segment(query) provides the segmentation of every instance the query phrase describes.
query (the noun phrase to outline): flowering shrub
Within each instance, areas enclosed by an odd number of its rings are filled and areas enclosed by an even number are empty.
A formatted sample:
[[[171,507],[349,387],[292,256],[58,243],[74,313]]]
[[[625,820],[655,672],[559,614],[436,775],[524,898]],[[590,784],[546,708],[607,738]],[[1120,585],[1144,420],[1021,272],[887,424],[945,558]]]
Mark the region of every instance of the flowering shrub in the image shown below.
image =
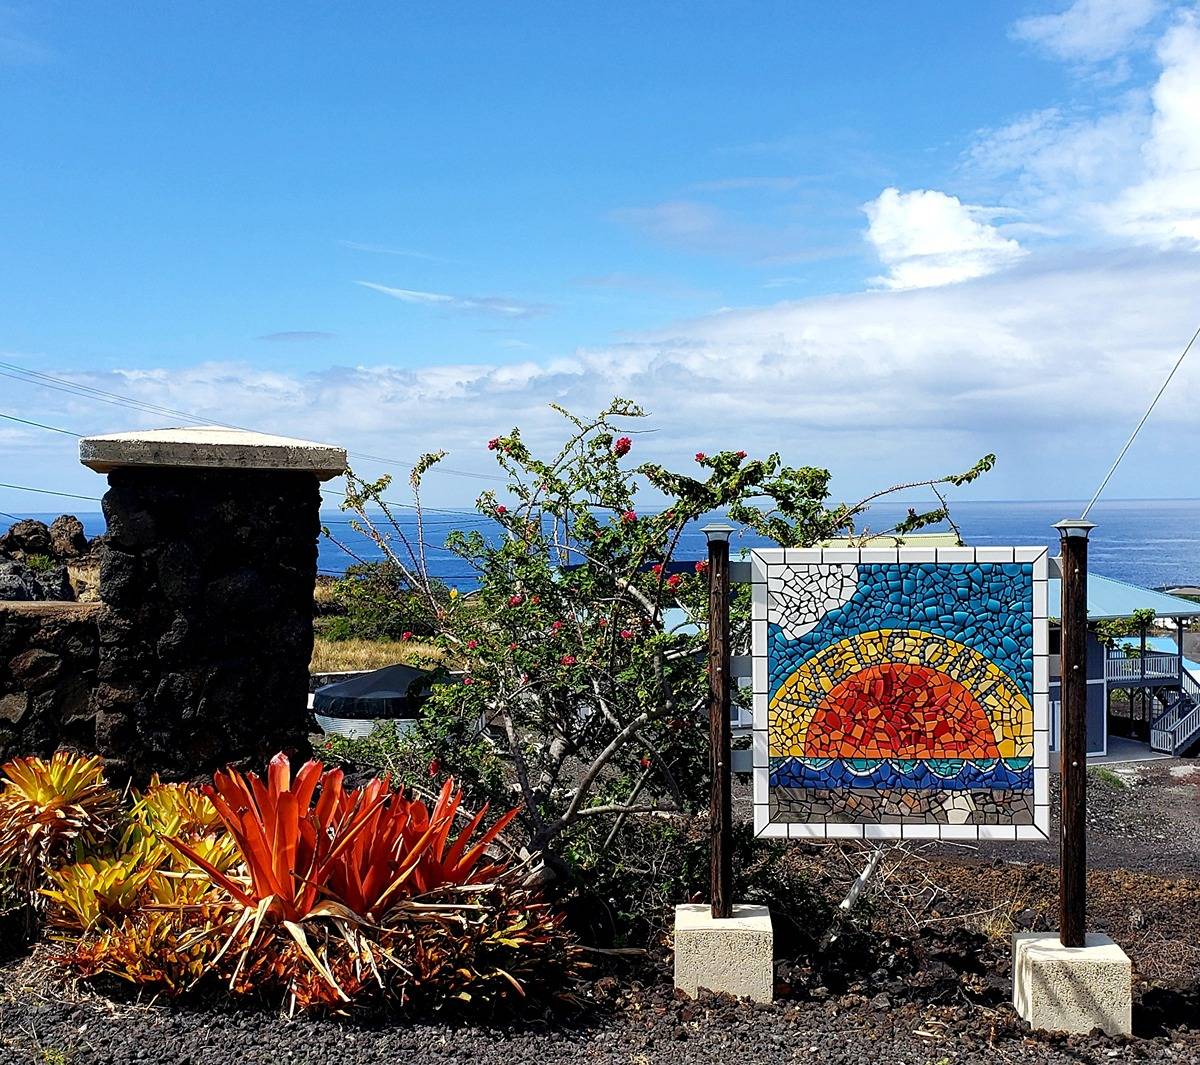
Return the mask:
[[[695,454],[700,476],[675,473],[655,463],[627,465],[637,446],[617,425],[644,415],[635,405],[619,399],[586,421],[560,409],[567,424],[566,440],[550,456],[535,455],[516,428],[486,444],[507,480],[503,503],[492,490],[479,496],[477,510],[495,523],[492,536],[479,531],[450,533],[445,545],[478,575],[478,592],[440,603],[424,563],[424,550],[399,523],[387,523],[389,478],[369,484],[350,477],[346,506],[418,594],[424,589],[440,647],[463,668],[457,683],[438,685],[425,711],[429,718],[454,719],[490,738],[511,760],[512,772],[504,784],[521,794],[521,823],[530,849],[552,869],[564,870],[564,836],[595,818],[623,819],[646,812],[688,814],[704,803],[707,767],[705,717],[707,683],[703,633],[672,628],[667,611],[678,607],[702,622],[706,608],[707,567],[675,559],[684,527],[712,511],[721,511],[780,544],[801,545],[851,533],[871,498],[853,506],[827,506],[829,472],[784,466],[778,454],[752,460],[742,450]],[[421,478],[445,456],[439,452],[422,457],[411,478],[421,533]],[[897,530],[906,533],[948,516],[941,506],[924,514],[910,513]],[[735,605],[734,640],[748,640],[748,597],[743,589]],[[431,753],[444,772],[455,773],[463,763],[463,754],[449,745]],[[990,456],[968,473],[924,483],[937,493],[943,483],[964,484],[991,466]],[[637,496],[644,485],[666,500],[661,508],[638,507]]]

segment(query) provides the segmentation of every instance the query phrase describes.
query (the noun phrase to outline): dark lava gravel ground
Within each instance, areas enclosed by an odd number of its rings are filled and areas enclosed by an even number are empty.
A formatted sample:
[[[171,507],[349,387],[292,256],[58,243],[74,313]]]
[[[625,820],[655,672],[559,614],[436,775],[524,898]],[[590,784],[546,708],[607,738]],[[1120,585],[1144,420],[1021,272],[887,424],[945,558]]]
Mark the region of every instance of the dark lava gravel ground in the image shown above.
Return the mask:
[[[584,1010],[512,1029],[470,1024],[289,1019],[277,1012],[200,1004],[142,1005],[62,981],[38,954],[0,964],[0,1065],[124,1065],[137,1062],[190,1065],[401,1062],[405,1065],[591,1062],[642,1065],[699,1062],[773,1065],[808,1061],[841,1065],[1071,1065],[1114,1062],[1200,1064],[1200,762],[1165,762],[1090,781],[1089,927],[1111,933],[1134,958],[1136,1039],[1032,1034],[1007,1005],[1011,987],[1008,936],[1016,928],[1048,929],[1053,921],[1057,884],[1053,846],[1033,844],[972,850],[934,846],[904,859],[883,876],[873,935],[856,964],[831,946],[816,957],[781,958],[777,968],[778,1002],[762,1007],[707,995],[694,1002],[674,995],[667,953],[609,975],[596,974],[583,989]],[[856,866],[829,849],[796,846],[788,858],[831,897],[840,897]]]
[[[113,1007],[102,1001],[53,998],[27,1002],[1,1025],[0,1061],[36,1065],[123,1065],[134,1062],[177,1063],[181,1065],[324,1063],[363,1065],[395,1061],[413,1065],[468,1063],[505,1065],[604,1062],[644,1065],[651,1063],[722,1062],[771,1065],[807,1061],[846,1065],[989,1065],[1000,1062],[1041,1063],[1121,1062],[1190,1063],[1200,1061],[1200,1045],[1161,1038],[1129,1041],[1103,1038],[1031,1035],[1007,1008],[891,1006],[886,996],[870,1000],[752,1006],[709,996],[694,1002],[675,998],[667,987],[635,993],[613,1011],[589,1023],[564,1021],[512,1030],[420,1024],[368,1027],[250,1012],[194,1012],[154,1007]]]

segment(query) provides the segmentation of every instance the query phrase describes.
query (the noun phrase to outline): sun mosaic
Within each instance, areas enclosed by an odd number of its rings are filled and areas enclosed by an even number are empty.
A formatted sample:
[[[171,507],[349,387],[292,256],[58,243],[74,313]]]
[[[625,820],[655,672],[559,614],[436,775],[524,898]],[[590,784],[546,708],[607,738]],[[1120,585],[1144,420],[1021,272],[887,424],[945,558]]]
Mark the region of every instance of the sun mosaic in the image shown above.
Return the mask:
[[[758,834],[800,837],[1039,839],[1048,835],[1047,565],[1045,548],[762,549],[752,553],[755,704],[755,823]]]

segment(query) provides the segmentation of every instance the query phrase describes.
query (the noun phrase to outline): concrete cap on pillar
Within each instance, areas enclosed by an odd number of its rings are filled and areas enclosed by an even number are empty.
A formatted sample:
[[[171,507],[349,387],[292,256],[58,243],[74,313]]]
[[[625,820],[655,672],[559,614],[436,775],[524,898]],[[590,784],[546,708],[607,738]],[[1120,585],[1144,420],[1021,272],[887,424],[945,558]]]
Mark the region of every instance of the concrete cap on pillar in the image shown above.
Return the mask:
[[[81,438],[79,449],[81,464],[101,473],[127,467],[154,467],[294,471],[310,472],[322,481],[343,474],[347,465],[347,453],[343,448],[320,443],[215,426],[158,429]]]

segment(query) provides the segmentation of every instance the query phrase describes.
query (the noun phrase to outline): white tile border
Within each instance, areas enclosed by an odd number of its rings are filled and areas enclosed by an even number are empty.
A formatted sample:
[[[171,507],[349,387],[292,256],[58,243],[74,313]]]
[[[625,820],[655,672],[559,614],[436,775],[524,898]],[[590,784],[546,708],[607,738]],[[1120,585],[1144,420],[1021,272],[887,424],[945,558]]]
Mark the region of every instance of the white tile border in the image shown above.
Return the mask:
[[[863,563],[898,563],[898,548],[864,548],[860,550],[859,557],[856,561]]]
[[[1048,648],[1047,547],[950,547],[928,548],[902,547],[896,548],[860,548],[752,549],[750,559],[752,583],[753,715],[752,750],[755,837],[802,839],[937,839],[987,841],[1040,840],[1049,838],[1048,772],[1049,756]],[[960,563],[1032,564],[1034,643],[1033,676],[1034,756],[1034,824],[1018,825],[951,824],[931,822],[865,823],[770,821],[769,755],[767,729],[769,702],[769,626],[766,620],[766,583],[773,568],[785,565],[834,565],[882,563],[942,565]]]
[[[858,548],[822,548],[821,553],[821,564],[837,563],[842,564],[860,562],[862,549]]]
[[[822,563],[822,548],[787,548],[783,554],[788,565],[809,565]]]
[[[1014,547],[976,547],[975,552],[975,561],[979,563],[997,563],[1012,564],[1014,560]]]
[[[975,561],[975,548],[969,547],[937,547],[936,552],[938,563],[970,563]]]

